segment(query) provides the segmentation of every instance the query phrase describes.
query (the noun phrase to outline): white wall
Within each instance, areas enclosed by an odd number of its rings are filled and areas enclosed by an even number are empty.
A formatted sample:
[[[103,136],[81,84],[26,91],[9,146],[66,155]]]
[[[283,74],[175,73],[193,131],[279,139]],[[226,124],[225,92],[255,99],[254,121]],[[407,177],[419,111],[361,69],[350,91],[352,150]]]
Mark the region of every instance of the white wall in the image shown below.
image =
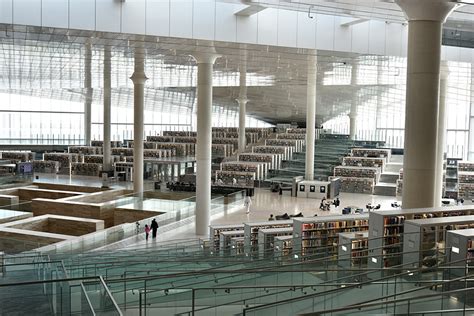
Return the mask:
[[[309,18],[307,12],[297,12],[280,9],[266,9],[249,17],[235,16],[236,12],[246,7],[246,5],[222,2],[215,0],[127,0],[123,2],[116,0],[0,0],[0,23],[8,23],[90,30],[164,36],[192,39],[200,39],[326,50],[367,54],[374,54],[406,57],[407,25],[372,20],[349,26],[341,26],[341,23],[347,22],[347,18],[313,13],[314,19]],[[443,58],[447,60],[470,62],[474,61],[474,50],[465,48],[443,47]]]

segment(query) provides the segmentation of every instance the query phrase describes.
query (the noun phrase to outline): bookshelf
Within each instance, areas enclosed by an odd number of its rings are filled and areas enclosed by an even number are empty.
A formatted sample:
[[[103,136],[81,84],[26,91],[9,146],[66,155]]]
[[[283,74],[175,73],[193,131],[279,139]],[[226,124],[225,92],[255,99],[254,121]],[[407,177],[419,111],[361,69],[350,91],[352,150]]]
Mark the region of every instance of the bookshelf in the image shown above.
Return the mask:
[[[166,142],[173,142],[174,140],[173,136],[147,136],[146,139],[147,142],[161,142],[159,143]]]
[[[220,242],[220,235],[222,232],[231,231],[236,231],[243,230],[244,228],[244,224],[231,224],[229,225],[210,225],[209,228],[209,237],[211,241],[211,246],[210,244],[211,250],[212,250],[218,253],[219,252]]]
[[[334,176],[338,177],[359,178],[370,178],[374,179],[375,183],[377,183],[379,179],[380,175],[380,168],[378,167],[363,167],[343,166],[336,166],[334,169]]]
[[[252,222],[244,223],[244,248],[246,256],[256,256],[259,250],[258,243],[259,242],[258,238],[258,234],[260,229],[280,228],[286,228],[293,227],[293,220],[282,220],[280,221],[274,221]]]
[[[351,155],[354,157],[382,157],[387,159],[387,161],[390,161],[391,155],[391,149],[375,148],[352,148],[351,151]]]
[[[102,147],[86,146],[69,146],[68,148],[68,152],[70,153],[88,155],[102,155]]]
[[[71,163],[75,163],[82,162],[82,161],[79,154],[59,153],[44,153],[43,156],[43,160],[46,161],[55,161],[59,162],[60,166],[60,168],[69,168]]]
[[[380,167],[381,172],[383,172],[385,166],[386,160],[386,158],[361,157],[344,157],[343,160],[342,165],[344,166],[365,167]]]
[[[111,153],[112,155],[129,157],[133,157],[133,148],[117,147],[119,148],[111,148]]]
[[[226,256],[231,254],[231,248],[232,244],[231,242],[232,238],[237,237],[244,237],[244,231],[243,229],[241,230],[234,230],[224,231],[220,232],[219,237],[219,253]]]
[[[170,155],[175,156],[180,156],[180,157],[188,155],[186,150],[187,148],[185,144],[179,143],[157,143],[156,146],[157,149],[164,149],[171,150],[172,154]]]
[[[402,167],[399,171],[399,179],[397,179],[396,184],[397,186],[396,191],[396,195],[398,196],[402,196],[403,190],[403,169]]]
[[[340,192],[355,193],[373,194],[375,183],[374,179],[370,178],[360,178],[344,177],[330,176],[329,181],[336,179],[340,179]]]
[[[306,138],[306,134],[298,133],[278,133],[280,134],[276,134],[276,138],[279,139],[284,139],[295,140],[293,139],[300,140],[305,140]]]
[[[293,242],[293,237],[292,235],[288,235],[286,236],[276,236],[274,242],[274,251],[275,257],[278,257],[289,256],[292,254]]]
[[[102,172],[102,166],[104,166],[100,163],[71,163],[71,172],[73,175],[94,176],[100,176],[101,170]]]
[[[293,252],[295,256],[301,255],[303,257],[318,254],[325,256],[337,255],[338,251],[339,233],[348,232],[364,231],[368,230],[368,222],[369,218],[368,214],[357,214],[353,215],[346,215],[326,216],[307,218],[294,218],[293,248]]]
[[[262,153],[273,154],[282,155],[282,159],[287,160],[291,159],[290,158],[289,153],[289,148],[284,146],[254,146],[252,149],[253,153]]]
[[[103,162],[103,155],[86,155],[88,156],[84,156],[84,163],[97,163],[102,164]],[[118,156],[114,156],[113,156],[114,158]]]
[[[0,154],[1,158],[5,160],[9,160],[16,163],[17,162],[26,162],[33,161],[34,157],[34,153],[32,152],[8,151],[2,151],[4,152],[0,152]]]
[[[467,199],[474,199],[474,163],[465,161],[458,161],[457,165],[458,187],[458,198]]]
[[[278,228],[260,229],[258,232],[258,248],[259,256],[261,259],[274,256],[274,243],[275,237],[280,236],[291,236],[293,233],[293,227],[281,227],[283,228]]]
[[[338,262],[338,266],[349,268],[353,266],[358,266],[367,263],[368,249],[368,231],[363,231],[361,232],[353,232],[339,233]]]
[[[445,217],[467,215],[474,211],[474,206],[456,206],[454,207],[445,207],[389,210],[373,211],[369,213],[370,224],[369,233],[369,259],[368,264],[369,268],[376,268],[391,267],[402,263],[400,256],[392,254],[402,253],[403,245],[403,240],[404,224],[405,220],[426,218],[431,217]]]
[[[234,237],[232,238],[231,239],[231,255],[234,256],[240,255],[244,255],[244,237]]]
[[[164,131],[163,134],[163,136],[188,136],[197,137],[197,132],[195,131]]]
[[[244,187],[254,187],[255,173],[251,172],[224,171],[218,170],[215,175],[215,185],[219,185],[218,179],[222,180],[223,184],[222,185],[230,186],[234,185]],[[233,179],[236,179],[236,184],[233,183]]]
[[[91,146],[94,147],[103,147],[103,141],[98,140],[94,140],[92,141],[91,142]],[[122,145],[123,145],[121,141],[111,141],[111,148],[122,147]]]
[[[221,163],[221,170],[224,171],[247,172],[251,172],[255,173],[255,179],[258,180],[264,180],[266,176],[266,170],[265,165],[267,164],[252,162],[223,162],[225,163]]]
[[[447,198],[456,199],[458,198],[458,162],[462,160],[458,158],[447,158],[446,175],[446,182],[445,195]]]
[[[246,153],[244,154],[239,154],[238,157],[238,161],[249,162],[253,162],[268,163],[270,169],[278,169],[279,167],[279,161],[277,156],[273,154],[268,154],[250,153]]]
[[[464,216],[439,217],[411,220],[406,220],[404,224],[403,261],[404,268],[410,268],[427,267],[431,264],[436,264],[444,262],[445,248],[446,244],[445,235],[448,230],[453,230],[470,229],[474,228],[474,215],[468,215]]]
[[[474,229],[470,228],[470,229],[455,230],[447,231],[446,238],[446,249],[449,251],[448,256],[448,260],[453,263],[454,266],[463,266],[468,262],[472,266],[474,255]],[[457,276],[463,276],[467,273],[465,268],[461,268],[459,269],[451,269],[450,272]],[[468,269],[468,273],[472,273],[472,268]],[[466,263],[462,260],[467,259]]]
[[[33,169],[35,173],[58,173],[60,167],[59,162],[55,161],[40,161],[36,160],[34,161],[33,162]]]
[[[279,146],[294,147],[295,149],[295,151],[302,151],[303,147],[303,140],[298,140],[278,139],[268,139],[266,140],[265,141],[265,145],[268,146]]]

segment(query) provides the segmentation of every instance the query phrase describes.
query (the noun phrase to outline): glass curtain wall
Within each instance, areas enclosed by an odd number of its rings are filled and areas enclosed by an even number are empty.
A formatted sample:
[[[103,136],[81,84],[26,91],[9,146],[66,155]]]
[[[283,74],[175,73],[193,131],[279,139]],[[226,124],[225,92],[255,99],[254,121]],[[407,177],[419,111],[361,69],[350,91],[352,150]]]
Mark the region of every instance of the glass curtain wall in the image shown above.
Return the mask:
[[[389,147],[403,148],[404,142],[406,80],[406,58],[388,57],[383,61],[376,61],[368,57],[360,61],[357,77],[358,90],[357,95],[357,139],[366,140],[384,140]],[[474,126],[474,100],[471,64],[458,62],[448,62],[449,70],[446,105],[446,149],[447,157],[474,160],[474,131],[470,131],[470,126]],[[336,133],[349,134],[349,111],[346,111],[326,121],[323,127],[331,129]],[[347,78],[340,80],[340,84],[349,84]]]

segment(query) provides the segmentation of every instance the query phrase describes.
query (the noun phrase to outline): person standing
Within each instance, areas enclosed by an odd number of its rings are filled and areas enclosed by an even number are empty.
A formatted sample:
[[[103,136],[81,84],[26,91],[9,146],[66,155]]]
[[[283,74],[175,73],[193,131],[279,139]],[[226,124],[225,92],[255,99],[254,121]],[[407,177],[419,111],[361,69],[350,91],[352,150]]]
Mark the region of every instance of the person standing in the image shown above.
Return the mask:
[[[247,195],[244,199],[244,205],[246,208],[246,213],[249,214],[250,212],[250,206],[252,202],[251,199],[249,195]]]
[[[155,239],[157,234],[158,224],[156,221],[156,219],[153,219],[151,225],[152,234],[152,238]]]
[[[146,224],[145,227],[144,231],[145,229],[146,240],[148,240],[150,231],[151,230],[149,226]]]

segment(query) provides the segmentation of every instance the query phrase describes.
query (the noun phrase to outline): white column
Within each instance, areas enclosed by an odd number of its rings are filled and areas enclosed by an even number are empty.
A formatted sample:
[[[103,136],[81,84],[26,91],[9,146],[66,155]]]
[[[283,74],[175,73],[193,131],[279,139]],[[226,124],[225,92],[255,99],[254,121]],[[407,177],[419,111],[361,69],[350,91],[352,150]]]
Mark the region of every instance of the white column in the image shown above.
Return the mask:
[[[246,143],[246,136],[245,132],[246,124],[246,105],[248,101],[247,96],[246,74],[247,68],[247,59],[245,47],[244,45],[241,49],[242,49],[241,58],[240,75],[239,79],[240,87],[239,96],[237,100],[239,107],[239,132],[238,149],[239,153],[243,153],[245,151]]]
[[[349,136],[351,140],[355,140],[356,139],[357,127],[357,117],[358,113],[357,112],[358,92],[356,88],[357,84],[357,76],[358,66],[356,61],[354,61],[351,71],[351,88],[353,92],[351,103],[351,108],[349,116],[350,122],[350,129]]]
[[[210,222],[211,192],[211,158],[212,126],[212,90],[213,92],[212,79],[213,65],[215,61],[219,56],[214,53],[195,53],[193,55],[198,65],[197,98],[197,133],[196,156],[197,165],[196,178],[196,196],[195,227],[196,235],[207,235]]]
[[[440,77],[440,64],[442,25],[447,17],[457,5],[449,0],[396,0],[397,4],[401,7],[407,16],[409,23],[407,63],[406,106],[404,163],[403,208],[410,208],[433,207],[435,202],[434,196],[436,177],[436,164],[438,132],[439,93]]]
[[[314,160],[315,138],[315,128],[316,106],[316,95],[317,73],[317,55],[309,55],[308,58],[307,81],[307,101],[306,124],[306,150],[305,173],[305,180],[314,180]]]
[[[143,155],[144,149],[144,95],[145,93],[144,88],[146,80],[148,79],[145,74],[145,49],[142,47],[136,47],[134,54],[134,72],[130,79],[133,81],[134,87],[134,153],[133,166],[134,170],[133,179],[133,187],[134,193],[142,193],[144,189],[143,188],[144,161]]]
[[[441,75],[440,80],[439,101],[438,124],[438,134],[436,162],[437,167],[436,174],[435,183],[435,187],[434,206],[437,207],[442,206],[441,204],[443,189],[443,182],[444,160],[445,146],[446,124],[446,117],[445,112],[446,108],[447,86],[447,82],[449,71],[447,63],[442,63]]]
[[[246,136],[245,132],[246,124],[246,105],[248,101],[246,98],[239,97],[237,100],[239,107],[239,139],[238,143],[239,147],[239,153],[243,153],[245,151],[246,143]]]
[[[84,112],[84,144],[89,147],[91,140],[91,109],[93,92],[92,89],[91,69],[92,51],[92,47],[90,43],[85,43],[85,49],[84,82],[85,93]]]
[[[111,171],[112,164],[111,161],[111,51],[109,46],[104,46],[104,54],[103,81],[104,85],[103,98],[103,171]]]

